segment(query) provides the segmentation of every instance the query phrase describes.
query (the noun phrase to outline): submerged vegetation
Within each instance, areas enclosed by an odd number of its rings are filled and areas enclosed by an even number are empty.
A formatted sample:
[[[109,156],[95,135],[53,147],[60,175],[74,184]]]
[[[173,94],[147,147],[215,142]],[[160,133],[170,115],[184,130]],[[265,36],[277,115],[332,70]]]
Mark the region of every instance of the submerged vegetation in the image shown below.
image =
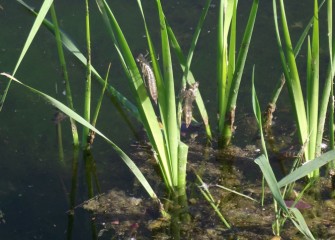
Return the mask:
[[[188,236],[194,230],[200,234],[219,239],[233,236],[232,228],[239,228],[237,216],[243,218],[242,214],[228,214],[221,190],[250,202],[250,206],[259,209],[253,213],[258,215],[271,196],[273,204],[273,216],[267,220],[272,221],[272,234],[278,237],[285,235],[284,230],[287,226],[287,219],[306,239],[314,239],[320,233],[310,227],[304,217],[304,197],[307,191],[315,193],[315,198],[321,197],[317,190],[318,182],[324,181],[320,175],[320,168],[328,165],[328,172],[334,172],[335,161],[334,138],[334,100],[333,91],[335,47],[335,40],[332,35],[332,0],[320,2],[316,0],[311,5],[313,16],[301,36],[295,48],[293,48],[283,0],[273,0],[274,31],[277,37],[278,53],[283,73],[264,117],[256,93],[257,72],[258,66],[254,67],[252,75],[243,73],[258,13],[259,0],[253,0],[239,49],[235,49],[238,42],[238,0],[221,0],[217,5],[217,25],[216,40],[217,50],[216,64],[218,109],[217,138],[213,137],[205,102],[203,100],[203,93],[207,83],[193,75],[191,64],[210,8],[214,6],[211,0],[204,1],[198,22],[191,39],[188,55],[184,55],[179,39],[165,13],[160,0],[150,2],[156,13],[155,18],[149,17],[155,24],[149,26],[147,20],[149,15],[142,6],[142,0],[137,0],[138,7],[147,44],[140,54],[127,38],[128,34],[117,18],[119,9],[111,7],[105,0],[96,0],[94,8],[90,1],[85,1],[85,31],[86,49],[82,52],[60,27],[53,0],[44,0],[38,12],[21,0],[16,1],[30,11],[36,18],[12,73],[1,73],[3,80],[8,79],[6,87],[2,88],[1,109],[10,93],[13,82],[36,94],[57,108],[60,113],[69,116],[73,143],[73,176],[71,188],[67,238],[72,236],[76,203],[76,190],[80,149],[82,150],[89,201],[79,205],[92,212],[98,217],[107,213],[117,216],[98,233],[92,223],[93,234],[98,238],[111,229],[118,235],[137,236],[140,223],[146,222],[145,235],[152,231],[158,239],[164,228],[169,227],[169,236],[178,239]],[[257,169],[257,164],[263,176],[261,191],[256,194],[248,194],[249,190],[242,188],[242,176],[232,190],[225,186],[229,181],[217,182],[237,173],[234,169],[226,173],[224,165],[216,172],[206,156],[209,152],[219,159],[230,151],[237,117],[238,95],[242,77],[252,80],[251,97],[252,107],[261,140],[248,143],[253,146],[246,156],[254,160],[253,167]],[[62,103],[60,95],[52,96],[17,79],[16,74],[33,41],[38,42],[37,31],[45,26],[54,35],[65,88],[66,104]],[[96,134],[111,145],[152,199],[146,203],[136,197],[127,197],[124,192],[114,190],[105,195],[101,193],[92,152]],[[272,120],[284,83],[287,87],[297,126],[299,149],[292,164],[287,164],[288,174],[278,182],[275,175],[277,170],[271,167],[271,141],[278,136],[272,133]],[[132,128],[138,123],[144,130],[146,145],[151,151],[142,164],[134,160],[113,141],[95,125],[102,120],[100,113],[103,97],[108,94],[123,116],[131,116],[136,123],[124,117]],[[106,38],[114,48],[113,53],[122,67],[122,76],[126,78],[132,94],[127,98],[108,81],[113,65],[109,64],[106,77],[102,78],[93,65],[92,58],[93,51],[91,39],[91,11],[98,11],[105,24]],[[85,84],[74,87],[84,89],[83,99],[75,98],[67,64],[65,51],[70,53],[86,68]],[[327,65],[320,63],[320,38],[326,35],[320,35],[320,9],[326,9],[328,38]],[[206,136],[206,146],[201,146],[202,160],[191,161],[189,156],[197,139],[184,136],[199,128],[199,134]],[[215,224],[223,223],[224,230],[202,229],[201,218],[206,218],[209,210],[217,217]],[[301,50],[306,45],[306,82],[302,83],[299,75],[297,55]],[[61,122],[57,120],[59,156],[64,163]],[[95,99],[92,93],[92,80],[101,83],[101,94]],[[330,151],[322,153],[321,146],[326,128]],[[81,116],[75,107],[81,99],[84,108]],[[81,144],[78,136],[77,123],[83,126]],[[224,157],[215,164],[226,165],[229,158]],[[122,210],[130,220],[120,223]],[[324,83],[321,101],[319,104],[319,86]],[[328,110],[329,127],[324,127]],[[219,152],[210,149],[217,142]],[[155,186],[159,182],[164,182],[164,188]],[[307,88],[305,98],[302,89],[305,84]],[[255,181],[250,188],[260,188]],[[46,17],[49,11],[51,16],[51,22]],[[324,68],[325,76],[320,73],[320,68]],[[235,151],[235,155],[241,155],[243,151]],[[111,205],[110,198],[118,199]],[[95,101],[96,105],[93,115],[92,106]],[[256,150],[261,152],[260,156],[255,156]],[[335,177],[333,173],[332,182],[334,188]],[[303,178],[309,180],[305,182],[297,181]],[[194,205],[204,212],[196,211]],[[133,207],[137,210],[130,213]]]

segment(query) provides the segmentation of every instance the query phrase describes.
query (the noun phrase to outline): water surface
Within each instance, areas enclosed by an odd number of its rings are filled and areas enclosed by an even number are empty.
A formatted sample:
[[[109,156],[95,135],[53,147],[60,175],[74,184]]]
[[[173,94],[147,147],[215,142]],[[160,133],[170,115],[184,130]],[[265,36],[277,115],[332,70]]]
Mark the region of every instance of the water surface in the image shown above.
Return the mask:
[[[67,237],[67,232],[72,229],[69,239],[92,239],[91,215],[80,208],[76,209],[73,223],[68,219],[69,199],[72,183],[73,154],[72,143],[68,119],[62,122],[64,151],[64,162],[59,161],[56,127],[52,121],[55,109],[40,98],[17,85],[13,83],[0,116],[0,171],[0,209],[3,216],[0,220],[0,239],[62,239]],[[272,1],[261,1],[260,7],[239,96],[237,111],[237,130],[233,143],[243,148],[248,145],[254,145],[254,131],[244,130],[246,116],[251,117],[251,69],[256,64],[256,85],[263,108],[271,95],[272,88],[280,75],[280,67],[273,28]],[[53,36],[42,27],[20,67],[16,77],[26,83],[65,102],[63,94],[62,75],[58,64],[57,51]],[[216,127],[216,88],[215,71],[216,52],[215,48],[216,34],[216,20],[219,1],[213,1],[197,47],[191,69],[200,85],[200,89],[209,112],[211,125]],[[34,18],[15,1],[0,1],[0,28],[2,32],[0,40],[0,71],[9,72],[13,70]],[[127,80],[98,11],[93,1],[91,5],[92,61],[96,69],[104,76],[110,61],[112,65],[109,82],[132,101],[130,90],[127,86]],[[135,191],[133,187],[133,177],[121,160],[105,142],[98,138],[95,143],[92,151],[101,192],[107,192],[112,189],[120,189],[132,194],[136,192],[139,196],[148,197],[139,188]],[[166,16],[175,32],[185,53],[187,53],[191,38],[203,5],[200,1],[185,0],[183,1],[162,1]],[[110,3],[132,49],[134,54],[145,53],[147,49],[144,31],[136,2],[118,0]],[[109,99],[105,97],[97,127],[128,153],[134,152],[134,134]],[[55,3],[61,28],[69,35],[83,52],[85,52],[85,28],[84,1],[68,1],[62,0]],[[85,68],[67,52],[67,60],[76,109],[78,113],[82,113],[85,76]],[[296,0],[287,2],[287,9],[301,9],[287,13],[295,41],[311,16],[310,4]],[[79,155],[75,204],[79,205],[88,199],[88,194],[83,156]],[[150,21],[149,25],[156,47],[160,47],[154,2],[143,1],[144,11]],[[240,40],[247,19],[251,1],[239,2],[238,31]],[[286,121],[293,121],[288,113],[286,90],[278,103],[280,116],[288,116]],[[101,86],[94,81],[93,86],[93,96],[97,99]],[[181,72],[176,62],[175,79],[181,79]],[[130,117],[136,131],[141,130],[135,120]],[[33,7],[38,7],[41,1],[30,1]],[[2,79],[0,89],[4,89],[6,82]],[[244,181],[257,179],[257,176],[250,176]],[[257,174],[257,166],[248,163],[248,168],[253,165]]]

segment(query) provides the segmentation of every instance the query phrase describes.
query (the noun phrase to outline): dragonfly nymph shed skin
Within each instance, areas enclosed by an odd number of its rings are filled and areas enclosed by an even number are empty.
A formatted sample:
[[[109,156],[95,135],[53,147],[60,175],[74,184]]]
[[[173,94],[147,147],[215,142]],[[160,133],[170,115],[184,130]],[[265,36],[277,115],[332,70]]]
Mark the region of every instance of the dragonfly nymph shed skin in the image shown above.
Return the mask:
[[[187,89],[182,90],[181,95],[182,98],[184,103],[183,108],[184,118],[186,126],[186,128],[188,128],[192,120],[193,116],[193,108],[192,104],[193,102],[196,98],[196,94],[198,90],[199,83],[197,82],[196,82],[191,85],[190,85],[189,89],[185,90]]]
[[[155,103],[156,104],[157,104],[157,100],[158,98],[156,80],[154,74],[149,62],[143,54],[139,54],[136,60],[139,64],[141,68],[142,73],[144,80],[145,85],[148,89],[151,97]]]

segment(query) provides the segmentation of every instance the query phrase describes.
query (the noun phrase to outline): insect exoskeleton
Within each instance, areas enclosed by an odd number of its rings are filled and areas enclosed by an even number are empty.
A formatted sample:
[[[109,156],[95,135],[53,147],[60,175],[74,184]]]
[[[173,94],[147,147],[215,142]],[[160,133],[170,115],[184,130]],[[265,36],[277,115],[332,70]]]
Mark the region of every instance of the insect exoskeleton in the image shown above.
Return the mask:
[[[147,88],[149,91],[151,97],[154,101],[156,105],[157,104],[157,100],[158,98],[156,81],[153,70],[152,69],[149,62],[146,58],[146,57],[148,54],[144,56],[143,54],[139,54],[136,60],[139,64],[140,65],[142,74],[144,79],[144,83]]]
[[[182,96],[184,103],[183,108],[185,124],[187,129],[191,123],[193,116],[193,108],[192,104],[193,102],[196,98],[196,93],[198,89],[199,84],[200,83],[196,82],[190,85],[190,86],[187,90],[183,90],[182,92]]]

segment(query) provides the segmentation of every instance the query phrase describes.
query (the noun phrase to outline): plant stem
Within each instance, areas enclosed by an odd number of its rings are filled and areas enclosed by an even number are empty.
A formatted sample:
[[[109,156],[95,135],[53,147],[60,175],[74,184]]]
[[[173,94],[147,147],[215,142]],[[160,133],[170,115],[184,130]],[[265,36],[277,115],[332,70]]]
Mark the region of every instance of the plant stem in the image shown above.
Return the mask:
[[[180,141],[178,147],[178,189],[185,188],[186,188],[186,171],[188,151],[188,146],[184,143]]]
[[[54,26],[54,32],[56,40],[57,47],[59,59],[65,83],[65,87],[67,103],[70,108],[70,109],[74,110],[74,106],[72,96],[69,78],[67,69],[66,62],[63,49],[62,44],[61,36],[55,9],[54,4],[52,4],[50,10],[52,19]],[[70,119],[72,136],[73,138],[73,142],[75,146],[79,146],[79,140],[77,128],[75,122],[71,117]]]
[[[285,83],[285,78],[284,74],[282,74],[279,81],[277,83],[271,99],[267,106],[267,108],[264,114],[264,116],[265,116],[263,121],[264,123],[264,129],[268,132],[269,132],[272,125],[273,113],[275,111],[276,107],[276,103],[278,99],[283,87]]]
[[[83,118],[88,122],[90,122],[91,102],[91,51],[90,30],[90,26],[89,9],[88,0],[85,0],[86,12],[86,33],[87,53],[86,76],[85,92],[84,113]],[[87,140],[89,136],[89,129],[85,127],[83,129],[82,144],[84,148],[88,147],[88,144]]]

